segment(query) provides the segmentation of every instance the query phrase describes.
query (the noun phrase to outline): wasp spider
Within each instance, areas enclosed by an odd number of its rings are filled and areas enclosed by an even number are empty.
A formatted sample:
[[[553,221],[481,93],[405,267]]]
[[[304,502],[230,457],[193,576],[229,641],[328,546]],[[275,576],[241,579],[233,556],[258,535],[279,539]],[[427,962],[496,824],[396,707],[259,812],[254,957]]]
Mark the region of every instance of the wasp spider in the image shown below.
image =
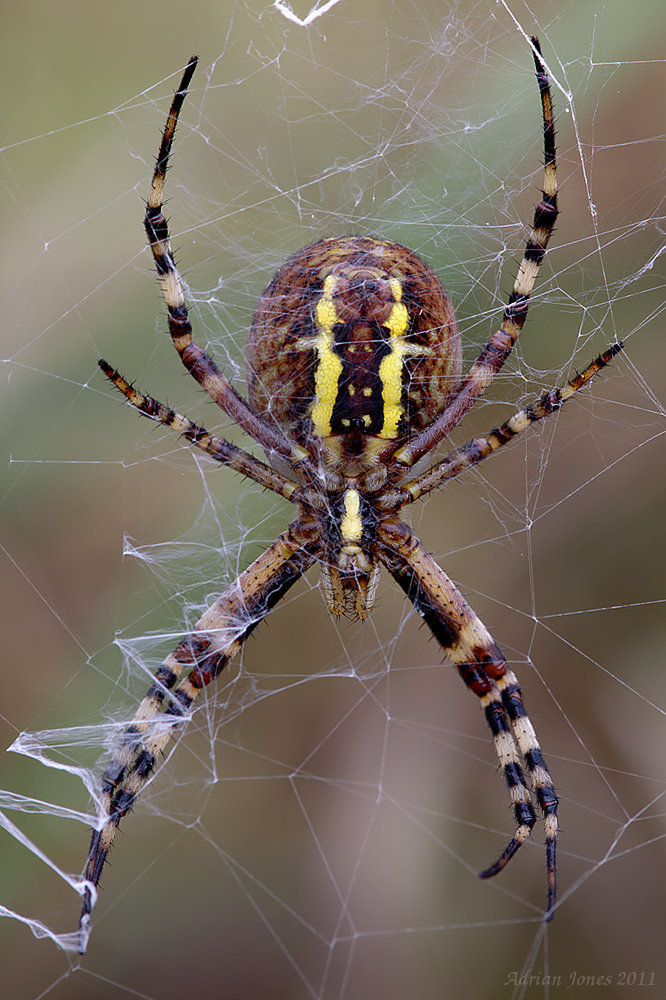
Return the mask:
[[[458,328],[451,303],[434,273],[414,252],[398,244],[364,235],[322,239],[295,254],[277,272],[258,303],[247,346],[248,402],[238,393],[208,355],[194,341],[162,207],[164,182],[177,120],[198,59],[191,58],[171,105],[156,163],[145,214],[145,227],[168,311],[169,334],[184,366],[228,417],[264,448],[267,464],[137,390],[103,360],[101,369],[137,411],[178,431],[197,448],[295,505],[296,515],[289,527],[226,589],[160,667],[103,776],[99,824],[93,831],[82,891],[81,946],[84,950],[99,880],[119,823],[132,807],[174,732],[186,721],[200,692],[219,675],[252,631],[298,579],[317,562],[329,612],[364,619],[373,607],[380,566],[384,566],[422,617],[463,680],[481,702],[513,808],[516,830],[498,859],[480,874],[483,879],[499,874],[527,838],[536,822],[534,798],[544,818],[547,880],[546,920],[552,916],[556,898],[557,796],[515,676],[490,634],[455,586],[399,516],[400,509],[435,490],[493,453],[535,422],[556,412],[622,349],[620,343],[609,348],[566,386],[550,391],[494,429],[446,455],[419,474],[413,467],[429,457],[487,388],[513,349],[526,318],[529,298],[558,214],[554,124],[550,87],[537,38],[531,39],[543,116],[544,171],[543,197],[536,207],[528,241],[502,321],[463,378]]]

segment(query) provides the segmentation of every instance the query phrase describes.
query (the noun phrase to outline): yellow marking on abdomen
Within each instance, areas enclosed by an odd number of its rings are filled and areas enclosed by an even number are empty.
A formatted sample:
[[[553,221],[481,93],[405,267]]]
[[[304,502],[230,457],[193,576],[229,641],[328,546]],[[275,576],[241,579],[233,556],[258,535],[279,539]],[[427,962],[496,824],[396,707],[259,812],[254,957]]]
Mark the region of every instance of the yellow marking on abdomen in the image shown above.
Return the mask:
[[[344,509],[344,513],[340,522],[340,531],[342,540],[345,545],[348,545],[360,542],[363,536],[363,529],[362,520],[360,514],[360,495],[356,489],[347,489],[343,497]]]
[[[394,439],[397,435],[399,422],[403,414],[402,397],[403,382],[402,375],[403,358],[409,351],[403,339],[409,325],[409,315],[406,307],[402,301],[402,284],[394,277],[390,282],[395,302],[385,325],[389,331],[390,352],[381,361],[378,374],[382,385],[383,411],[383,424],[378,436],[383,438]]]
[[[332,434],[331,422],[333,410],[338,394],[339,380],[343,370],[343,363],[333,350],[334,344],[333,326],[339,321],[332,297],[336,282],[334,275],[328,275],[324,282],[323,293],[315,308],[315,319],[318,331],[315,341],[315,346],[318,356],[318,361],[315,373],[315,397],[311,415],[315,434],[322,438]]]

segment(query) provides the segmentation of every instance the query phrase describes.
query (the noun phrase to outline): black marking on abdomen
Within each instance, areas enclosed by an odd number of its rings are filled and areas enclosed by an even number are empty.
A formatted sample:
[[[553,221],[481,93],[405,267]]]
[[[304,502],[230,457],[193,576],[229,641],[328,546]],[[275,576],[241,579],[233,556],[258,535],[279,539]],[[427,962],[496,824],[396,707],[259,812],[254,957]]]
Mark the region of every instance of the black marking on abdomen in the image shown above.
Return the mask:
[[[357,325],[339,324],[334,331],[334,352],[339,357],[343,367],[338,384],[338,390],[331,417],[331,429],[333,434],[343,434],[356,431],[371,435],[379,435],[384,423],[383,387],[379,372],[381,362],[391,351],[386,330],[377,323],[364,325],[367,336],[355,336]]]

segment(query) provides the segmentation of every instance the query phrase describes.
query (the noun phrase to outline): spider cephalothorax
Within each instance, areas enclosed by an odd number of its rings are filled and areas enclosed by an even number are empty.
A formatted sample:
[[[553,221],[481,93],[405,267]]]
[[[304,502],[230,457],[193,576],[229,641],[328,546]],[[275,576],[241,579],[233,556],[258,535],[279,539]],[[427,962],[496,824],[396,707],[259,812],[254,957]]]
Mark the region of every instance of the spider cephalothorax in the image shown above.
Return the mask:
[[[80,946],[84,951],[99,879],[118,825],[151,775],[174,730],[184,723],[199,692],[218,676],[249,635],[288,590],[315,562],[320,566],[325,599],[331,612],[365,618],[372,608],[381,565],[388,571],[414,606],[469,689],[480,699],[513,807],[515,831],[496,862],[480,874],[485,878],[501,872],[536,823],[535,800],[544,818],[548,893],[546,919],[552,916],[556,898],[555,850],[558,800],[515,676],[495,641],[461,594],[400,517],[400,510],[480,462],[532,424],[559,409],[622,349],[619,343],[608,349],[563,388],[552,390],[496,428],[417,471],[481,395],[509,356],[525,321],[530,294],[557,216],[554,125],[549,84],[537,39],[532,44],[542,107],[544,146],[543,197],[535,209],[532,227],[502,322],[462,379],[458,329],[450,301],[433,272],[415,253],[398,244],[361,235],[323,239],[296,253],[281,267],[260,299],[251,329],[247,353],[249,404],[238,394],[208,354],[195,344],[161,206],[164,180],[178,116],[197,61],[191,58],[170,108],[146,206],[145,227],[168,310],[170,335],[184,365],[222,410],[265,450],[267,464],[137,390],[106,362],[100,360],[102,370],[139,412],[175,429],[210,456],[295,505],[296,516],[288,528],[220,596],[162,664],[103,775],[99,823],[92,836],[85,874]]]

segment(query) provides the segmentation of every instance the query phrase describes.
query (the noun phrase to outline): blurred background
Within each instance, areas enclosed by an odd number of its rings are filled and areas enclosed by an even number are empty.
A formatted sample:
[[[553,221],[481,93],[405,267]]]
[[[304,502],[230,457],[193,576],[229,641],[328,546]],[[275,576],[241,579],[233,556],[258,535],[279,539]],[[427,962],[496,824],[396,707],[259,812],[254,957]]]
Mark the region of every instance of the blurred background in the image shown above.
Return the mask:
[[[182,115],[167,185],[167,206],[197,338],[244,392],[243,348],[258,296],[287,255],[323,235],[365,231],[407,244],[433,265],[455,304],[469,364],[499,321],[522,251],[541,180],[541,111],[526,34],[538,33],[552,74],[557,118],[561,214],[518,351],[452,443],[487,430],[622,338],[626,352],[560,415],[412,512],[413,526],[492,631],[516,671],[561,796],[560,909],[546,931],[539,919],[546,894],[540,828],[499,879],[483,883],[475,875],[499,854],[512,829],[506,796],[479,706],[387,580],[368,624],[331,621],[312,574],[292,592],[205,701],[167,765],[126,820],[104,877],[88,953],[82,959],[32,935],[24,920],[37,920],[57,935],[75,931],[80,901],[70,885],[11,832],[1,830],[0,904],[21,917],[2,921],[0,962],[5,993],[13,998],[246,996],[300,998],[548,996],[592,976],[605,998],[652,995],[663,981],[663,448],[663,92],[664,8],[657,0],[619,2],[524,3],[344,0],[304,27],[267,2],[36,3],[3,11],[2,240],[1,552],[3,630],[0,789],[38,801],[3,812],[60,871],[79,875],[89,840],[85,822],[55,815],[56,806],[93,813],[94,806],[75,767],[98,776],[117,725],[131,717],[151,673],[201,611],[288,523],[289,506],[207,462],[121,404],[96,369],[102,356],[147,391],[215,431],[245,444],[183,370],[165,334],[164,308],[142,231],[143,204],[171,94],[192,51],[202,59]],[[35,734],[31,757],[6,750],[23,734]]]

